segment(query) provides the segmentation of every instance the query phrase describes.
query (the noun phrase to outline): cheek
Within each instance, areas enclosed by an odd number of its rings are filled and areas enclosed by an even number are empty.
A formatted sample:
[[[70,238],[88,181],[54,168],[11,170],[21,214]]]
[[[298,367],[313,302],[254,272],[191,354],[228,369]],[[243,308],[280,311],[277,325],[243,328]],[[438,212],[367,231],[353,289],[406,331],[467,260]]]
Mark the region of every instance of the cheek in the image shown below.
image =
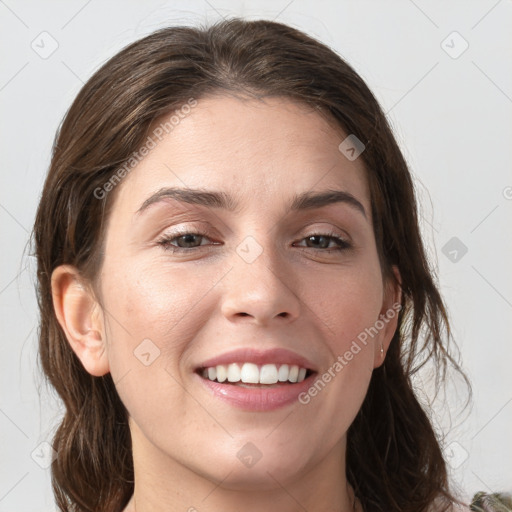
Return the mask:
[[[304,273],[301,277],[303,301],[321,322],[325,335],[331,346],[338,354],[345,351],[351,340],[355,338],[367,328],[373,325],[378,318],[382,307],[383,290],[380,266],[369,257],[368,261],[361,261],[354,265],[323,269],[319,272]]]
[[[320,321],[318,322],[330,354],[330,361],[327,368],[318,376],[316,385],[310,389],[302,402],[313,409],[314,415],[335,426],[332,433],[332,441],[347,429],[355,417],[364,399],[372,374],[374,362],[374,339],[369,330],[378,319],[382,306],[382,280],[379,266],[373,259],[348,267],[339,267],[338,271],[321,274],[304,274],[304,299]]]
[[[102,275],[102,287],[108,339],[110,372],[122,401],[131,416],[150,438],[155,431],[155,425],[168,423],[173,410],[193,410],[194,406],[178,384],[182,379],[178,369],[183,352],[201,325],[197,320],[206,316],[197,314],[198,307],[205,305],[200,300],[207,292],[208,282],[192,281],[194,275],[180,271],[166,269],[160,264],[149,265],[115,258],[115,265],[105,265]]]
[[[102,283],[106,305],[118,321],[117,329],[124,327],[129,330],[133,337],[155,337],[155,342],[163,341],[162,334],[177,333],[174,337],[178,338],[184,325],[186,325],[189,316],[193,315],[195,306],[208,287],[208,283],[203,281],[192,273],[186,271],[174,269],[165,269],[157,261],[153,264],[139,264],[135,262],[124,262],[118,260],[118,264],[105,269]]]
[[[163,256],[149,262],[145,260],[112,258],[112,263],[105,262],[101,278],[103,296],[108,328],[106,333],[109,344],[109,359],[114,379],[123,375],[131,368],[141,366],[137,356],[150,353],[142,359],[154,359],[159,365],[177,373],[180,359],[190,343],[208,320],[212,313],[211,308],[215,307],[214,301],[209,300],[208,294],[222,278],[226,271],[214,265],[193,266],[189,264],[171,265]]]

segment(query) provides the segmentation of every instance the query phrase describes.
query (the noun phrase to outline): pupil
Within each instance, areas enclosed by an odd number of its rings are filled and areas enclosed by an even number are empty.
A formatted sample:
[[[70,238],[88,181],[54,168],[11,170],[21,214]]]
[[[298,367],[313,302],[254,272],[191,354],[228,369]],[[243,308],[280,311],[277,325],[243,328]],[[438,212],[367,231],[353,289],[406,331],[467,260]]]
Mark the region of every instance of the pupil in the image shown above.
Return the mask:
[[[309,237],[310,242],[311,241],[313,241],[313,243],[317,242],[323,239],[324,243],[323,243],[318,244],[322,247],[326,247],[328,244],[327,238],[325,236],[321,235],[322,236],[315,236],[317,235]],[[327,240],[327,244],[325,243]]]
[[[180,237],[183,242],[188,246],[188,244],[193,244],[194,240],[194,236],[195,237],[197,236],[193,234],[186,234],[188,235],[183,235]]]

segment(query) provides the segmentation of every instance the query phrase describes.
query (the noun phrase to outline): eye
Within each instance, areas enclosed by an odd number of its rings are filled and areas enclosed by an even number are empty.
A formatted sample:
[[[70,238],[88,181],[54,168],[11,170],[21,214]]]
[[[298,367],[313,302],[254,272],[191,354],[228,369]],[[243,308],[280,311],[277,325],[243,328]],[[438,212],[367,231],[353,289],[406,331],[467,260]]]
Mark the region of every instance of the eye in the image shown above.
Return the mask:
[[[181,232],[183,233],[167,234],[162,236],[156,243],[162,246],[166,250],[174,252],[187,251],[207,244],[202,244],[201,241],[208,238],[208,232]]]
[[[325,252],[341,251],[348,249],[352,247],[350,243],[346,240],[342,238],[335,233],[331,232],[332,233],[320,233],[309,235],[302,240],[305,240],[308,248],[319,249]],[[334,243],[334,246],[330,245]]]
[[[209,232],[185,232],[164,235],[155,242],[166,250],[173,252],[189,252],[192,250],[208,244],[203,244],[203,240],[209,240]],[[323,252],[332,252],[346,250],[352,248],[351,243],[332,232],[331,232],[329,233],[320,233],[312,234],[302,239],[306,242],[306,246],[299,246],[313,249],[317,249]]]

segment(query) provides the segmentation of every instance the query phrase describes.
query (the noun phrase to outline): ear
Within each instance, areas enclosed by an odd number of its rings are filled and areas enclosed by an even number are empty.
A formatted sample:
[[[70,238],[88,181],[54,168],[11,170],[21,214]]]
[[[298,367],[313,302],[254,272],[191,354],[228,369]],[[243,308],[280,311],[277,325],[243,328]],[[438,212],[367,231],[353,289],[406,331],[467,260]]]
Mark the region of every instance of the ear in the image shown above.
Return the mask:
[[[103,318],[101,308],[89,286],[86,286],[77,269],[70,265],[61,265],[53,271],[51,281],[53,304],[58,321],[63,330],[72,349],[80,360],[87,372],[94,376],[102,376],[109,372],[109,365],[107,347],[105,342]]]
[[[392,268],[394,279],[392,275],[385,281],[382,308],[375,326],[378,330],[378,333],[374,340],[374,368],[381,366],[384,362],[387,351],[397,328],[398,322],[398,317],[401,306],[402,293],[401,286],[401,276],[397,266],[393,264]]]

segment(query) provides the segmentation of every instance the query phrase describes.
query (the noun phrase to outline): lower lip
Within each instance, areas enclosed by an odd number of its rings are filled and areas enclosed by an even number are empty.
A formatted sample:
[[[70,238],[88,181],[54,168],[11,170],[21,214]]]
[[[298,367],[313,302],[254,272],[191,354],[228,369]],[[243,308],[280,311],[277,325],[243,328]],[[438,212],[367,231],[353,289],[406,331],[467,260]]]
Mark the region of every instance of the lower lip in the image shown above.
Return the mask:
[[[226,384],[220,383],[206,379],[197,374],[196,376],[211,393],[215,396],[235,407],[248,411],[271,411],[291,404],[297,401],[300,394],[306,391],[311,385],[317,373],[313,373],[300,383],[286,384],[271,388],[259,387],[253,387],[247,388],[231,384]]]

